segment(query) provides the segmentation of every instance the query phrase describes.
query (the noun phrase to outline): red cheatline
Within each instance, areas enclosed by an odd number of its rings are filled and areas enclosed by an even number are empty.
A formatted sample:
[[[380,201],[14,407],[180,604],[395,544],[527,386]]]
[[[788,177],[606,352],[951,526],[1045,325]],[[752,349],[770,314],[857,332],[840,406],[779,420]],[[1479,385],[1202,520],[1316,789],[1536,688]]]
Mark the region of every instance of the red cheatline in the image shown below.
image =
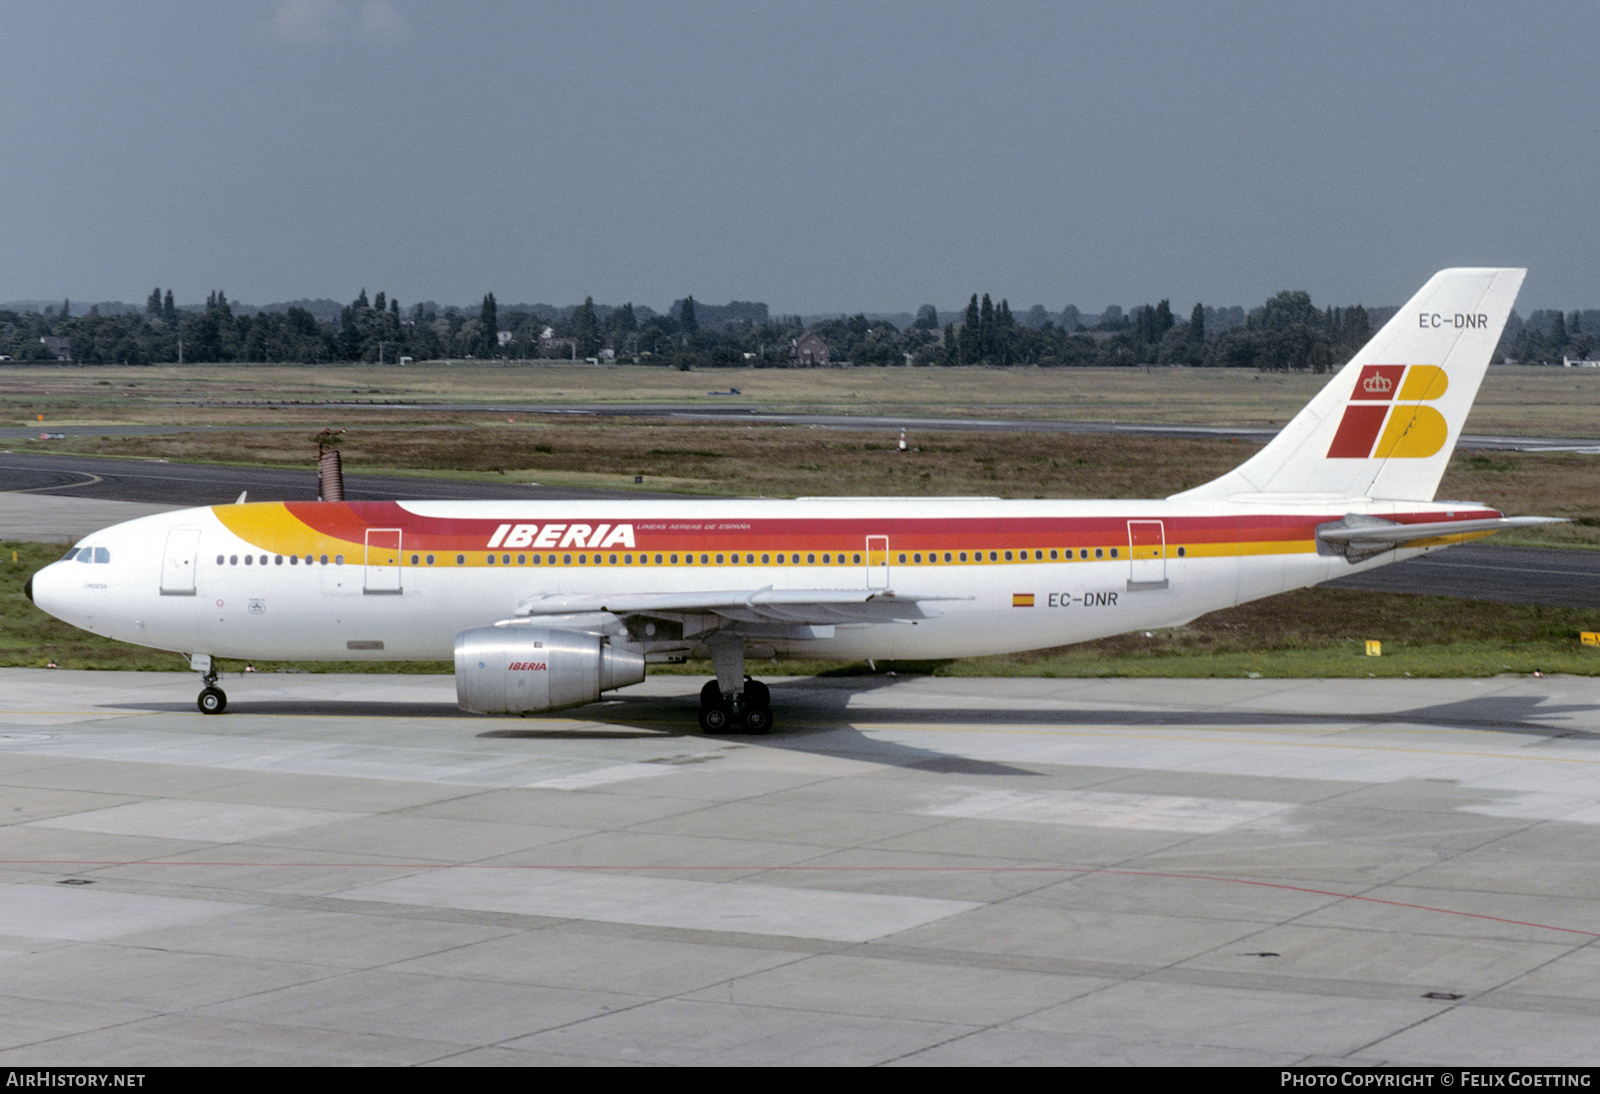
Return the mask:
[[[567,865],[399,863],[389,862],[293,862],[121,860],[0,860],[0,866],[53,866],[108,867],[154,866],[352,869],[357,868],[433,870],[513,870],[563,872],[607,872],[650,871],[768,873],[797,872],[955,872],[1094,874],[1212,882],[1252,886],[1368,903],[1600,938],[1600,931],[1564,927],[1283,883],[1212,875],[1073,866],[824,866],[778,865],[675,866],[651,864]]]

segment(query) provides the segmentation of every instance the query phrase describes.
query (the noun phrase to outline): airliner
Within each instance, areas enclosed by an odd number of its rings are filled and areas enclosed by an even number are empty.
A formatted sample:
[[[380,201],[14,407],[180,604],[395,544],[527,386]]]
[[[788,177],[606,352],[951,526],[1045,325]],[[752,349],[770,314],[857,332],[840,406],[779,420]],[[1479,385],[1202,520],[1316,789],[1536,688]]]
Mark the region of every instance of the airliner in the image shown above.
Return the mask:
[[[747,658],[942,659],[1043,649],[1131,631],[1176,626],[1211,611],[1330,580],[1548,517],[1509,517],[1479,502],[1433,500],[1526,271],[1461,267],[1438,272],[1269,444],[1217,480],[1158,500],[1004,500],[989,498],[804,498],[784,500],[333,502],[241,502],[153,515],[93,533],[30,579],[27,594],[46,612],[97,635],[182,654],[202,677],[199,711],[220,715],[228,703],[217,683],[217,659],[454,660],[459,707],[484,714],[525,714],[577,706],[644,679],[648,665],[708,657],[716,673],[700,693],[699,726],[708,733],[765,733],[774,723],[768,687],[745,674]]]

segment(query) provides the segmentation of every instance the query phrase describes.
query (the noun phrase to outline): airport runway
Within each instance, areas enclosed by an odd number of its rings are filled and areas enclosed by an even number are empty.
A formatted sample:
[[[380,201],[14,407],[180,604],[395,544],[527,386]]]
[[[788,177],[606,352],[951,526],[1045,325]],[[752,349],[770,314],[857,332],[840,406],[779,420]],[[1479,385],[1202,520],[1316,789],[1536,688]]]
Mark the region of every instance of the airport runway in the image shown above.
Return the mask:
[[[199,416],[212,407],[304,409],[310,407],[353,414],[370,411],[403,411],[538,416],[652,419],[799,426],[822,429],[939,432],[1031,432],[1173,437],[1200,439],[1234,438],[1264,444],[1277,435],[1277,428],[1213,426],[1128,422],[877,414],[865,415],[779,411],[731,398],[726,402],[678,404],[461,403],[252,401],[197,404],[191,408]],[[136,436],[206,431],[260,431],[264,426],[170,425],[45,425],[0,428],[0,441],[40,438],[42,432],[63,438],[101,436]],[[1561,451],[1600,454],[1600,439],[1463,434],[1456,445],[1461,450]]]
[[[1326,587],[1388,592],[1429,594],[1493,602],[1579,608],[1600,608],[1600,552],[1505,546],[1490,542],[1465,544],[1358,575],[1326,582]]]
[[[424,1064],[1381,1064],[1593,1066],[1600,1060],[1600,682],[1573,678],[1351,682],[870,679],[773,680],[781,731],[765,738],[692,735],[695,677],[656,677],[592,708],[529,720],[461,715],[448,677],[230,676],[231,713],[216,719],[194,713],[192,675],[0,669],[0,1060],[9,1065]]]
[[[309,461],[304,469],[269,468],[163,462],[120,458],[61,456],[52,454],[0,453],[0,493],[55,495],[106,501],[126,501],[182,507],[230,503],[247,491],[251,500],[316,500],[318,489],[316,467]],[[515,482],[500,483],[403,476],[344,474],[346,500],[466,500],[673,497],[663,493],[559,487]]]

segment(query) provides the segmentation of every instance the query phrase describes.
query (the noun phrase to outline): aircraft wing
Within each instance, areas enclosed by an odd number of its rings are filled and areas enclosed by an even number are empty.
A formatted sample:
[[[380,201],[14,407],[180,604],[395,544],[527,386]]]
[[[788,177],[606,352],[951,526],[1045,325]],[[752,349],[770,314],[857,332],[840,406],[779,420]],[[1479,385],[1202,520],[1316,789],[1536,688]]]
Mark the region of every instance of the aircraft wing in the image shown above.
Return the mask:
[[[1317,531],[1318,538],[1332,542],[1363,545],[1397,545],[1419,540],[1470,534],[1486,534],[1509,529],[1564,522],[1564,518],[1551,518],[1538,516],[1403,524],[1362,517],[1359,521],[1353,515],[1341,522],[1344,526],[1325,526]]]
[[[867,624],[918,620],[938,616],[938,611],[923,606],[932,600],[963,599],[951,597],[899,597],[889,590],[839,589],[779,589],[769,586],[757,589],[660,593],[624,593],[612,595],[540,595],[523,600],[516,609],[519,616],[548,616],[603,612],[620,617],[652,613],[713,614],[735,622],[795,624]]]

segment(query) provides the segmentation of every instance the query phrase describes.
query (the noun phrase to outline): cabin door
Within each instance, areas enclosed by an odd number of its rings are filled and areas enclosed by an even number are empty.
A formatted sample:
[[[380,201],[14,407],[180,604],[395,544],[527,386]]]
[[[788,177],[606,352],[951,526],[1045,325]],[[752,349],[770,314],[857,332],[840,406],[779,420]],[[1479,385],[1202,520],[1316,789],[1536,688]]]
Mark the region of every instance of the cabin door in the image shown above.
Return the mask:
[[[866,583],[868,588],[889,589],[889,556],[887,536],[866,536],[866,556],[867,560]]]
[[[1142,589],[1161,589],[1167,587],[1166,554],[1163,522],[1158,520],[1134,520],[1128,522],[1130,571],[1127,587],[1130,591]]]
[[[170,531],[166,539],[162,562],[160,595],[194,596],[196,592],[195,575],[198,547],[201,534],[200,528],[181,528]]]
[[[364,594],[401,594],[401,530],[394,528],[387,529],[374,528],[366,530],[365,571]]]

